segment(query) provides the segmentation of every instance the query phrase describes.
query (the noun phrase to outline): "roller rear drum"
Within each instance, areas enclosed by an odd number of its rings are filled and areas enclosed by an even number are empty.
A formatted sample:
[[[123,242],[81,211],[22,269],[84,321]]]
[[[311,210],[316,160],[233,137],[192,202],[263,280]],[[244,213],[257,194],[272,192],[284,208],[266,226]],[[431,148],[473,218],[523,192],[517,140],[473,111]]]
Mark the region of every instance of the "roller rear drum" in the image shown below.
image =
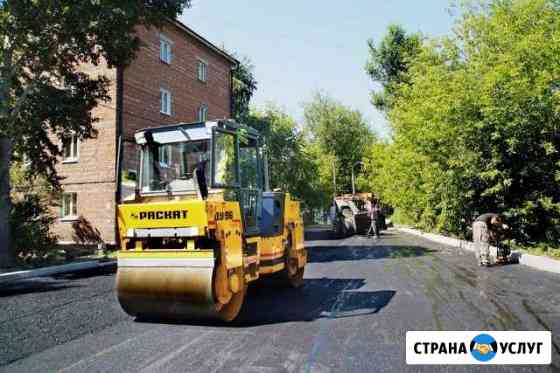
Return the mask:
[[[242,275],[239,271],[228,274],[222,267],[159,267],[123,267],[118,268],[117,279],[117,289],[118,299],[122,307],[129,315],[146,319],[170,319],[177,320],[210,319],[228,321],[235,319],[242,307],[246,291],[246,287]]]

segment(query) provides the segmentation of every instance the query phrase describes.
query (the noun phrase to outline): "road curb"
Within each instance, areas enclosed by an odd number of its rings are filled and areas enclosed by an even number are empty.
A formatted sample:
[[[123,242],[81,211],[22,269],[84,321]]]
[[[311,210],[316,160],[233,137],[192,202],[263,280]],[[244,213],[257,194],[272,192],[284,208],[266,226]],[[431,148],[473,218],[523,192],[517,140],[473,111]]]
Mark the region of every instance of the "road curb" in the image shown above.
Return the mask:
[[[406,233],[422,237],[431,241],[446,245],[457,247],[466,250],[474,252],[474,245],[472,242],[455,238],[447,237],[442,235],[430,233],[426,233],[416,229],[400,227],[395,227],[396,230]],[[515,251],[519,258],[519,263],[530,267],[544,271],[556,273],[560,274],[560,261],[545,257],[546,256],[538,256]]]
[[[118,266],[116,260],[105,261],[95,260],[91,261],[54,266],[30,270],[19,271],[0,274],[0,286],[7,283],[34,277],[43,277],[61,274],[65,274],[87,270],[96,269],[109,268]]]

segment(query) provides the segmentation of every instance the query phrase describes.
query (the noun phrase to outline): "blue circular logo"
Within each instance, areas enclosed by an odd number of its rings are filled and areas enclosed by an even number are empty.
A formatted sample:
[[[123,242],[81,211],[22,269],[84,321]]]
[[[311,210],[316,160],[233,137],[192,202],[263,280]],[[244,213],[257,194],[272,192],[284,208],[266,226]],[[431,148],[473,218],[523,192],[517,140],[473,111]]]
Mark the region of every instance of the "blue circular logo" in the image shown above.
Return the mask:
[[[472,356],[479,361],[486,362],[491,360],[495,357],[497,350],[497,343],[495,339],[491,336],[487,334],[480,334],[475,337],[471,342],[470,347],[470,351]]]

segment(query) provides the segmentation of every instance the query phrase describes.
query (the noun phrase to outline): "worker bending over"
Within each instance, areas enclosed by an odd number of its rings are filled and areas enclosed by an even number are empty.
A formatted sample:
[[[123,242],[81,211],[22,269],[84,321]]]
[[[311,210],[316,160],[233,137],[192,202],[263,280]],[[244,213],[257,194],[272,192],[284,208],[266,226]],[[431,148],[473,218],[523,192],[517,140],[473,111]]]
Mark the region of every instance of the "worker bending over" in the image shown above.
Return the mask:
[[[475,247],[475,252],[479,265],[487,267],[493,265],[496,261],[497,253],[490,253],[491,243],[497,245],[498,242],[502,237],[504,231],[509,228],[503,221],[502,217],[500,215],[493,213],[487,213],[479,216],[473,223],[473,240]]]

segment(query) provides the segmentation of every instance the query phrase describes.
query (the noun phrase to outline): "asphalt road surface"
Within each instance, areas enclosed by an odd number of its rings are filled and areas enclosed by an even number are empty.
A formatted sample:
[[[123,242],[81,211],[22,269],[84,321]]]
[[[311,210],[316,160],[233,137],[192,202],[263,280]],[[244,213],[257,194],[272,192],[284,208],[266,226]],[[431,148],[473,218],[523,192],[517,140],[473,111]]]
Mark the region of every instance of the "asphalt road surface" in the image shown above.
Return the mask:
[[[137,322],[122,312],[115,298],[113,273],[83,273],[78,275],[28,280],[0,290],[0,371],[15,372],[309,372],[424,372],[441,371],[560,372],[560,276],[519,265],[512,265],[487,269],[476,267],[473,254],[392,231],[375,241],[364,236],[330,241],[321,231],[308,231],[309,264],[306,268],[305,285],[297,290],[266,288],[262,286],[252,286],[240,321],[234,324],[180,324]],[[407,366],[405,362],[405,334],[407,330],[551,330],[553,335],[553,365],[547,367],[529,366],[454,366]]]

